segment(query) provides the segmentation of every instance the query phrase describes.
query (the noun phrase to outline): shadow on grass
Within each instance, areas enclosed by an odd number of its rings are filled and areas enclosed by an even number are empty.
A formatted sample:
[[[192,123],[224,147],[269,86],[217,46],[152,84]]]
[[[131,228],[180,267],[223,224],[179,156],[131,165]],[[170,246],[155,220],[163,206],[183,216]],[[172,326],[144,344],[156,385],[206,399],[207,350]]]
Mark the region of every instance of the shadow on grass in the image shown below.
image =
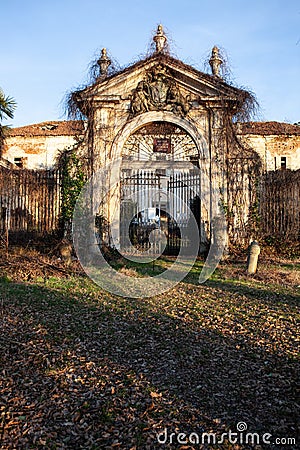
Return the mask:
[[[286,289],[282,290],[282,286],[278,285],[271,285],[256,281],[255,279],[250,276],[247,278],[245,271],[241,270],[245,277],[245,279],[236,280],[224,277],[222,273],[222,266],[220,270],[218,267],[212,275],[204,284],[206,286],[228,292],[241,294],[251,299],[260,300],[269,303],[282,303],[294,304],[298,306],[300,298],[300,289],[289,289],[288,294]],[[155,276],[164,272],[170,265],[170,258],[165,258],[163,259],[158,259],[155,263],[155,265],[149,264],[135,264],[130,262],[127,266],[133,268],[139,275],[146,276]],[[191,284],[195,286],[199,286],[199,276],[204,264],[205,263],[197,261],[194,266],[188,274],[182,281],[184,283]],[[183,269],[185,269],[184,264],[183,265]]]
[[[250,432],[270,433],[274,436],[296,436],[299,410],[296,403],[298,375],[295,359],[269,350],[267,345],[258,341],[252,342],[250,332],[244,337],[240,334],[225,335],[202,323],[192,322],[179,317],[172,317],[165,311],[153,308],[153,301],[124,299],[108,295],[87,281],[64,280],[49,281],[47,286],[42,286],[1,282],[3,328],[1,343],[3,378],[1,397],[5,410],[14,420],[14,425],[3,425],[3,442],[7,445],[13,441],[18,448],[38,448],[58,443],[68,448],[102,448],[119,440],[121,447],[126,449],[138,444],[139,449],[145,448],[149,437],[154,448],[159,448],[154,432],[170,426],[184,432],[189,430],[200,433],[209,429],[220,430],[222,424],[236,432],[236,422],[245,421]],[[236,286],[211,280],[209,286],[229,292],[236,291]],[[242,287],[238,292],[252,298],[259,294]],[[292,312],[296,298],[277,299],[278,303],[292,302]],[[158,397],[150,397],[153,390]],[[264,294],[262,300],[269,301]]]
[[[294,293],[283,293],[279,286],[267,286],[263,284],[259,286],[249,285],[242,281],[238,282],[231,280],[215,280],[211,279],[213,280],[209,280],[204,284],[207,286],[224,291],[241,294],[249,298],[261,301],[265,303],[274,304],[286,304],[290,305],[299,306],[300,294]]]

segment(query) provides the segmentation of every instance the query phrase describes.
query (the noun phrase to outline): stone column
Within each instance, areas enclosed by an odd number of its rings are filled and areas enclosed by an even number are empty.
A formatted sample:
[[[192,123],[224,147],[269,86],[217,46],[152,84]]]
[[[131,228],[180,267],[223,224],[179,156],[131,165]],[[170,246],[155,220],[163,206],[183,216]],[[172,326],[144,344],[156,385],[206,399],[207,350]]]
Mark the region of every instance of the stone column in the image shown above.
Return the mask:
[[[219,107],[212,107],[210,110],[210,144],[211,166],[211,216],[210,220],[222,213],[219,203],[227,205],[227,191],[226,168],[226,159],[227,147],[226,130],[224,120],[224,116],[225,112],[223,108]]]

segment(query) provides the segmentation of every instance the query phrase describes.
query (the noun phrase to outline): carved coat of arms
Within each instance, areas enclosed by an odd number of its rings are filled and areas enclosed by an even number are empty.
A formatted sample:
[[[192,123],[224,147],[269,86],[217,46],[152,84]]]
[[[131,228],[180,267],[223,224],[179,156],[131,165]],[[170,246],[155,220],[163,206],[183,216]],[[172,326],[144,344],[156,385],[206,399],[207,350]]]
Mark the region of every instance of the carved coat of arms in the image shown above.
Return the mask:
[[[143,80],[139,82],[133,93],[131,103],[130,110],[132,115],[136,115],[145,112],[155,110],[167,110],[185,116],[190,109],[189,96],[184,97],[181,93],[175,81],[164,66],[160,65],[148,72]]]

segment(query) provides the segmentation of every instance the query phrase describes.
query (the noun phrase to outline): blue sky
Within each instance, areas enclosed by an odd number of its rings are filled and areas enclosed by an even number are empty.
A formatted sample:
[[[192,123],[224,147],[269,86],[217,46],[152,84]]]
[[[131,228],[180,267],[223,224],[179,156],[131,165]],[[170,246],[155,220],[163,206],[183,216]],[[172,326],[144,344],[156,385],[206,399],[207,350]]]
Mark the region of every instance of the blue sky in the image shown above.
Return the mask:
[[[255,93],[261,107],[261,120],[273,120],[292,123],[300,121],[300,0],[254,0],[250,1],[236,0],[180,0],[125,1],[79,0],[0,0],[1,10],[1,59],[0,85],[6,94],[14,97],[18,105],[14,119],[7,122],[15,127],[45,121],[63,119],[61,102],[67,92],[86,82],[88,64],[103,47],[107,47],[110,53],[122,66],[134,61],[148,50],[152,34],[158,23],[163,23],[172,40],[171,48],[178,58],[204,71],[203,63],[213,45],[218,45],[226,51],[229,59],[233,80],[236,85],[248,88]]]

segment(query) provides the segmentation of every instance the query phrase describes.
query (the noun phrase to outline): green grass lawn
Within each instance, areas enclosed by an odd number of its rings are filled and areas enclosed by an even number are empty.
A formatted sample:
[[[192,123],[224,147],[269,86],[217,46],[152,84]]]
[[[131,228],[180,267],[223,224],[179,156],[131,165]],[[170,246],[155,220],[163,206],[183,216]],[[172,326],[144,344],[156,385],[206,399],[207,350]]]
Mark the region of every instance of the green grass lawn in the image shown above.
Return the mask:
[[[241,264],[224,263],[204,285],[198,285],[198,278],[202,263],[197,262],[190,274],[172,290],[159,296],[142,299],[121,298],[105,292],[82,274],[72,275],[72,270],[59,276],[32,276],[29,281],[10,275],[8,268],[0,280],[1,344],[0,436],[3,449],[101,449],[218,448],[223,449],[284,448],[274,443],[276,438],[296,438],[299,421],[299,359],[299,289],[294,281],[300,267],[281,265],[279,271],[272,266],[263,267],[256,277],[247,277]],[[246,422],[249,432],[260,434],[271,433],[273,445],[231,444],[227,437],[220,443],[200,445],[177,442],[178,433],[196,433],[201,440],[202,432],[215,433],[219,441],[223,432],[237,432],[237,422]],[[131,275],[143,276],[159,273],[171,263],[161,259],[155,265],[141,266],[132,263],[125,268]],[[157,433],[167,429],[168,441],[165,445],[158,442]],[[300,443],[283,446],[296,449]]]

